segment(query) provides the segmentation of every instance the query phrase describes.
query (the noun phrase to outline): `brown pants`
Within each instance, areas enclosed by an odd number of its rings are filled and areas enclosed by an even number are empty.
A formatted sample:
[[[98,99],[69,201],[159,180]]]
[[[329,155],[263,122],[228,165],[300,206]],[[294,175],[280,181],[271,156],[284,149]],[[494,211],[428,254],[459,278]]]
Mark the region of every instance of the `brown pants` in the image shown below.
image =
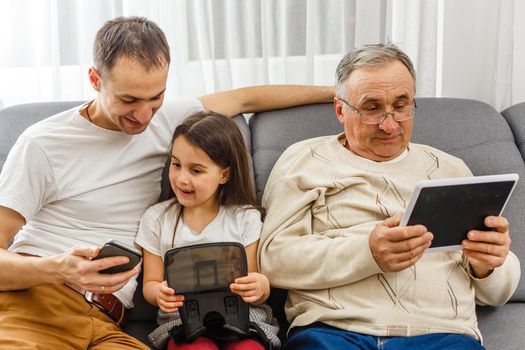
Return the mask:
[[[123,332],[108,316],[97,307],[86,302],[83,296],[67,287],[60,285],[46,285],[15,292],[0,292],[0,349],[40,349],[44,350],[69,349],[88,349],[92,350],[101,349],[107,350],[138,349],[148,349],[150,348],[133,337]]]

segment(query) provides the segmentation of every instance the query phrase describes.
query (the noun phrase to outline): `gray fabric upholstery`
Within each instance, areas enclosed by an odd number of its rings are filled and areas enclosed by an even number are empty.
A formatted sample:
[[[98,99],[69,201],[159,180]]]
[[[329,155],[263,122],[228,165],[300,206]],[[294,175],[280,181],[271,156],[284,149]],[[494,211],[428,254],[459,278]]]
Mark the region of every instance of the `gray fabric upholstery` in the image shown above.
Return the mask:
[[[503,111],[501,113],[507,121],[511,127],[515,137],[517,145],[524,159],[525,159],[525,102],[523,102],[509,107]]]
[[[487,350],[522,350],[525,339],[525,335],[523,331],[523,326],[525,323],[525,303],[519,302],[511,302],[499,307],[478,307],[477,311],[479,327],[482,334],[485,346]]]
[[[244,115],[237,115],[233,117],[233,121],[236,123],[240,130],[244,140],[244,142],[248,152],[248,161],[250,169],[250,173],[252,180],[254,176],[253,169],[253,162],[251,156],[251,134],[249,126],[247,120]]]

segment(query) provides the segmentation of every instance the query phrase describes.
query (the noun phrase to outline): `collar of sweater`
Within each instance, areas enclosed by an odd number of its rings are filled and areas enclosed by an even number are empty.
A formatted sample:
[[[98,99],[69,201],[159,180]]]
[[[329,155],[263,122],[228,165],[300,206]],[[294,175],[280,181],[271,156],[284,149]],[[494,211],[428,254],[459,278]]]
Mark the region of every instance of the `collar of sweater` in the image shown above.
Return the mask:
[[[406,171],[410,171],[410,165],[418,159],[417,153],[413,144],[409,144],[408,149],[410,150],[405,157],[396,162],[374,162],[356,155],[351,152],[340,143],[341,134],[328,138],[327,143],[328,151],[333,154],[345,164],[368,172],[381,173],[391,175]]]

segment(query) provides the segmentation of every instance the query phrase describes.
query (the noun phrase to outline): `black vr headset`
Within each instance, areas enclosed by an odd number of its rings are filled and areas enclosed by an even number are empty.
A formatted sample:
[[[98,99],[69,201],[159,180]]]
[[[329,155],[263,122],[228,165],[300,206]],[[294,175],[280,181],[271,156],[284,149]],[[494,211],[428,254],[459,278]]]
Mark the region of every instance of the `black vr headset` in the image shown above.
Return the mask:
[[[175,290],[176,294],[184,295],[185,299],[183,305],[179,310],[182,323],[182,333],[172,328],[171,337],[189,343],[199,336],[203,335],[214,339],[230,341],[245,338],[250,335],[249,326],[249,312],[248,305],[237,295],[231,292],[229,286],[236,278],[248,275],[247,262],[245,250],[241,244],[232,242],[211,243],[175,248],[166,252],[164,261],[165,267],[165,274],[168,285]]]

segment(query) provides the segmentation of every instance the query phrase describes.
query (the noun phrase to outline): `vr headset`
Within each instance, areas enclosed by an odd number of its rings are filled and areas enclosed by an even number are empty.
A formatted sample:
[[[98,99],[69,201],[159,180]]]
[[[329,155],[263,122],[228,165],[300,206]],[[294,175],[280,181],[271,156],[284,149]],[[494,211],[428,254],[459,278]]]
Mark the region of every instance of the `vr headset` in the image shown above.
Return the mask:
[[[182,323],[182,337],[184,342],[190,342],[199,336],[204,335],[211,338],[229,341],[245,338],[250,335],[249,326],[249,307],[238,295],[231,293],[229,286],[238,277],[246,276],[248,272],[246,254],[242,244],[230,242],[200,244],[172,249],[166,252],[164,262],[166,280],[169,286],[175,290],[177,294],[184,295],[185,299],[183,305],[179,310]]]

